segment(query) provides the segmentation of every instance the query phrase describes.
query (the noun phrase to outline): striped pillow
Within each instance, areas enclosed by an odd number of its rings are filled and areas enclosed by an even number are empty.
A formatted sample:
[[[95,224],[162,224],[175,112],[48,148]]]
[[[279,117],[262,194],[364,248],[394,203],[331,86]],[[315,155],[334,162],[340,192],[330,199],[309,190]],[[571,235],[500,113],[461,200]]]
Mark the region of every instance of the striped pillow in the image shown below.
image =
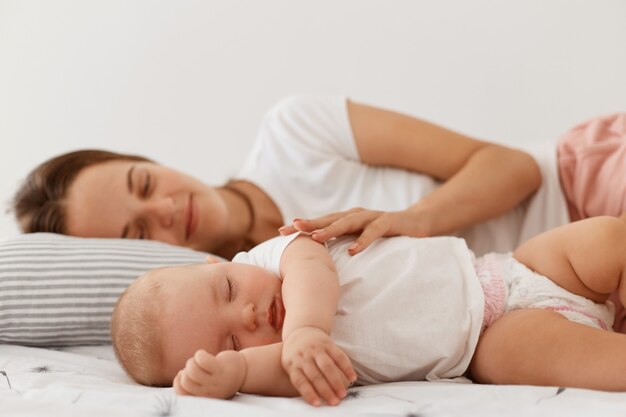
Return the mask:
[[[125,289],[137,276],[153,268],[168,265],[203,262],[207,254],[189,249],[152,241],[113,239],[79,238],[46,233],[23,234],[0,243],[0,342],[33,346],[62,346],[103,344],[110,343],[109,333],[110,317],[117,299]]]

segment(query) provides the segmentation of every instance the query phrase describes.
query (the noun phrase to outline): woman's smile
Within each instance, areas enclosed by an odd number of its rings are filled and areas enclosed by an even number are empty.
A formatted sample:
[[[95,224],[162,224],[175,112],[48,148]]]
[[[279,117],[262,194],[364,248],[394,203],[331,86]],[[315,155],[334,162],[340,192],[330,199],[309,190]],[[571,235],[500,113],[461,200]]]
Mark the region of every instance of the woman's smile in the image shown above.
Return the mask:
[[[194,197],[193,192],[189,197],[185,215],[185,240],[188,241],[195,231],[198,225],[199,217],[199,212],[197,204]]]

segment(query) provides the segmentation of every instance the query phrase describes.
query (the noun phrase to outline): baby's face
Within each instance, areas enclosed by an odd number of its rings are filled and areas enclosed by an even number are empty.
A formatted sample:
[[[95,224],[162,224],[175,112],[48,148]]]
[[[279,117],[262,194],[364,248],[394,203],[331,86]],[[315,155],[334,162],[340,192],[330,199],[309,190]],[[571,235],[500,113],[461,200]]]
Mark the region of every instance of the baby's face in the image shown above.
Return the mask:
[[[178,371],[184,367],[186,361],[199,349],[204,349],[213,354],[226,350],[238,350],[250,347],[280,342],[285,312],[282,301],[281,282],[277,276],[270,272],[256,266],[234,263],[218,263],[166,269],[158,274],[156,279],[160,281],[162,290],[160,297],[163,303],[159,324],[164,336],[163,344],[164,368],[167,376],[174,377]]]

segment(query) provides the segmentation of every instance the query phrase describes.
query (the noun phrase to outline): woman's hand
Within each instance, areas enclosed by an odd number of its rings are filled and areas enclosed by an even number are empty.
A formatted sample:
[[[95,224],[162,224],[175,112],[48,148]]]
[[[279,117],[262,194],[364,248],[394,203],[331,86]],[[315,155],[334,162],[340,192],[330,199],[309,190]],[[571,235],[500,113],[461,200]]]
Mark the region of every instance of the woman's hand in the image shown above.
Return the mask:
[[[182,395],[201,396],[224,399],[232,397],[241,387],[246,377],[246,362],[239,352],[233,351],[223,351],[214,356],[203,350],[199,350],[187,362],[185,368],[176,375],[173,386],[177,394]]]
[[[283,345],[281,361],[283,368],[288,375],[292,384],[298,391],[305,401],[312,405],[317,406],[321,405],[321,398],[329,405],[337,405],[347,394],[346,387],[356,380],[356,374],[347,355],[341,350],[323,330],[312,327],[302,327],[291,333]]]
[[[360,235],[348,249],[350,255],[354,255],[362,251],[378,238],[383,237],[402,235],[417,237],[424,237],[428,236],[430,221],[426,213],[418,213],[415,207],[401,211],[388,212],[355,208],[346,211],[333,213],[313,219],[294,219],[292,224],[281,227],[279,231],[283,236],[299,231],[311,233],[311,237],[318,242],[323,243],[332,238],[360,232]]]

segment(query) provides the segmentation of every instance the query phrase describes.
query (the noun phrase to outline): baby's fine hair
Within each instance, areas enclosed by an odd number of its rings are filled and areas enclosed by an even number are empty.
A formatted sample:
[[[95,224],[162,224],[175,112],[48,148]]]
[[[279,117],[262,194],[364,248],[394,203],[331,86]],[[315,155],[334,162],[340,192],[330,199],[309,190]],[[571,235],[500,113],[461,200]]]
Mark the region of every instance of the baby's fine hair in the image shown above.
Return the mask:
[[[163,354],[163,341],[160,336],[160,329],[159,310],[161,294],[161,285],[157,282],[150,282],[150,275],[160,272],[158,269],[149,272],[137,279],[122,295],[116,304],[112,317],[111,326],[111,337],[115,353],[123,368],[132,379],[141,384],[151,386],[171,386],[171,381],[165,380],[164,376],[160,373]]]

